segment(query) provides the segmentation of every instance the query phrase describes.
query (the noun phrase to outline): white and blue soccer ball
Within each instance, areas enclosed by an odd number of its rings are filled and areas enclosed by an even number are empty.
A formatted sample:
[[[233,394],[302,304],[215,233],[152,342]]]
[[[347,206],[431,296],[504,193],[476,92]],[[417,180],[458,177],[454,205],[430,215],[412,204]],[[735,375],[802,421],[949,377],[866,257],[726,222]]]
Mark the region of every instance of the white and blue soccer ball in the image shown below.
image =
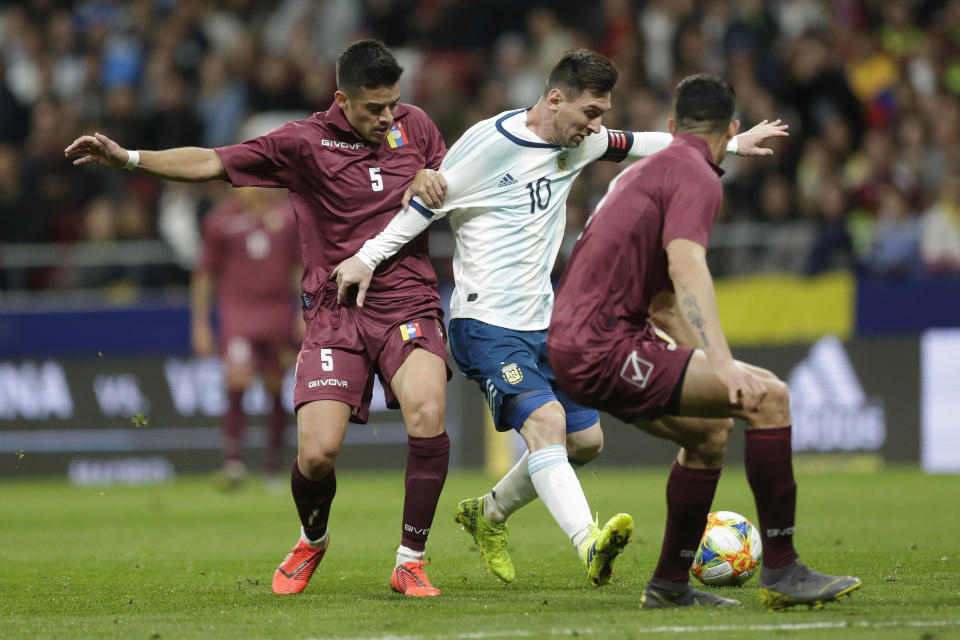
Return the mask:
[[[741,585],[747,582],[759,568],[762,556],[762,546],[759,532],[755,526],[742,515],[729,511],[718,511],[709,514],[706,528],[695,556],[691,571],[702,583],[712,586]]]

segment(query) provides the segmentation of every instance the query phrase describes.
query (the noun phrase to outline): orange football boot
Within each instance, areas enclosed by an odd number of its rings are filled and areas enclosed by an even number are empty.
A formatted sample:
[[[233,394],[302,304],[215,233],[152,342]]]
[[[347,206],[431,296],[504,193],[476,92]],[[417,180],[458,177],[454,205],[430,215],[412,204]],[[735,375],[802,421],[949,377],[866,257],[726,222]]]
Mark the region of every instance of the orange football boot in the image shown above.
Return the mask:
[[[435,596],[440,595],[441,591],[433,586],[422,568],[427,562],[421,561],[419,562],[408,562],[395,567],[390,579],[390,585],[393,590],[404,595],[417,597],[426,596]]]
[[[329,535],[326,543],[323,548],[315,548],[300,539],[275,572],[272,584],[273,591],[277,594],[292,594],[301,593],[307,586],[315,570],[322,559],[329,545]]]

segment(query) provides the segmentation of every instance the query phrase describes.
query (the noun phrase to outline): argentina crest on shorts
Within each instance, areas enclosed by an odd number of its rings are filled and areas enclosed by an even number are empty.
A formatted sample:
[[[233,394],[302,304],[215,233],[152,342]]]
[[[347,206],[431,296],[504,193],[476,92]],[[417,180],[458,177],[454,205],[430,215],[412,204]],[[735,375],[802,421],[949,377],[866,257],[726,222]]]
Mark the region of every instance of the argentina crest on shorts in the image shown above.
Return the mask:
[[[516,363],[511,363],[511,364],[504,366],[501,371],[505,381],[510,384],[519,384],[523,379],[523,375],[522,371]]]

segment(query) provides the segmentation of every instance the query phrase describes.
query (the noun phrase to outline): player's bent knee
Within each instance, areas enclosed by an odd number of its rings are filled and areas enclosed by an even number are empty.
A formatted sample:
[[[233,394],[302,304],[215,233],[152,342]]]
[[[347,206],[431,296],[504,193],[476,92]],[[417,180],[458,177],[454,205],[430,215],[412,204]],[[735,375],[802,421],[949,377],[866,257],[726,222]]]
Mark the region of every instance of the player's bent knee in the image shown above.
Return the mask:
[[[717,461],[717,466],[724,459],[732,430],[734,424],[732,419],[716,420],[716,427],[710,431],[708,436],[701,448],[701,452],[703,457]]]
[[[298,456],[298,463],[302,474],[308,478],[314,480],[319,480],[326,476],[334,467],[337,456],[340,451],[328,449],[316,449],[307,452],[301,451]]]
[[[558,443],[566,444],[566,415],[559,403],[549,403],[535,410],[525,421],[520,432],[528,446],[532,450]]]
[[[734,423],[733,419],[708,419],[700,423],[697,437],[685,438],[682,445],[692,459],[709,467],[717,467],[722,466],[725,457],[730,436]]]
[[[786,426],[791,424],[790,407],[790,397],[788,385],[776,377],[775,380],[765,381],[767,394],[760,406],[761,419],[756,426],[762,428],[774,428]]]
[[[445,406],[442,398],[425,398],[414,403],[403,411],[409,434],[418,437],[431,437],[441,434],[444,430]]]
[[[604,446],[603,433],[601,429],[589,429],[571,434],[567,434],[567,451],[570,458],[581,463],[587,463],[598,457],[603,450]]]

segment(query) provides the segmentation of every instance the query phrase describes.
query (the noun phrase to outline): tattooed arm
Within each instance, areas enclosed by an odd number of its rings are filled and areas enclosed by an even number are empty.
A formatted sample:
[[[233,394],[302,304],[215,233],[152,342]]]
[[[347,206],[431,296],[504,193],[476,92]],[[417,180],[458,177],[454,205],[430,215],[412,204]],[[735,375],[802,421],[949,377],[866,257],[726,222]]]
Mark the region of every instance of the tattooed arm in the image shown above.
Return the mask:
[[[703,350],[714,367],[733,359],[720,325],[715,293],[712,278],[706,262],[704,247],[692,241],[684,239],[675,239],[669,243],[666,249],[669,263],[669,272],[676,294],[675,312],[679,315],[681,324],[687,328],[695,340],[693,345]]]
[[[762,383],[747,371],[736,364],[721,327],[712,277],[707,266],[704,247],[692,241],[679,238],[670,242],[666,248],[669,267],[669,275],[674,285],[676,300],[674,307],[674,315],[683,333],[692,342],[689,346],[697,347],[703,351],[717,376],[728,388],[732,405],[743,401],[743,406],[749,410],[755,410],[766,394]]]

